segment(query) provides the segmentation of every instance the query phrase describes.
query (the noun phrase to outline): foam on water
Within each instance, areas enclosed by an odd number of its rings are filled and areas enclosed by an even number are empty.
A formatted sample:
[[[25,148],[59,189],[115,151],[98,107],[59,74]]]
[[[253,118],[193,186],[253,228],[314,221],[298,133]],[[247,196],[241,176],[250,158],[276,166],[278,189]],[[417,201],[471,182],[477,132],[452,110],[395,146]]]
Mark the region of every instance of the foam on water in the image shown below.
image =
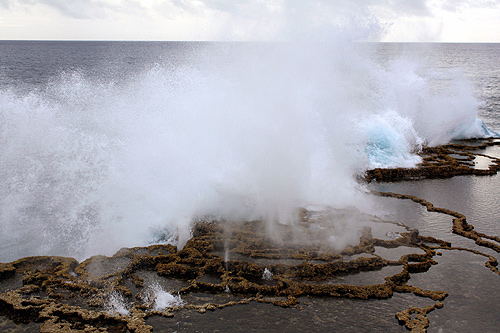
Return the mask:
[[[455,138],[488,136],[492,134],[477,117],[478,103],[469,84],[455,72],[422,73],[414,62],[394,61],[382,66],[373,61],[364,46],[341,39],[320,42],[238,46],[234,50],[223,45],[198,54],[191,63],[176,67],[159,65],[122,81],[103,83],[78,72],[62,74],[45,89],[21,94],[6,90],[0,92],[0,208],[2,254],[5,261],[28,255],[57,254],[82,258],[95,253],[111,254],[123,246],[145,245],[156,240],[177,242],[181,245],[190,237],[190,227],[194,218],[208,215],[229,219],[248,219],[263,218],[269,221],[269,234],[273,233],[275,223],[294,223],[298,206],[313,204],[335,207],[355,206],[363,210],[370,209],[363,186],[356,181],[356,175],[371,167],[413,166],[421,160],[415,153],[424,144],[437,145]],[[436,76],[450,84],[435,90],[432,83]]]

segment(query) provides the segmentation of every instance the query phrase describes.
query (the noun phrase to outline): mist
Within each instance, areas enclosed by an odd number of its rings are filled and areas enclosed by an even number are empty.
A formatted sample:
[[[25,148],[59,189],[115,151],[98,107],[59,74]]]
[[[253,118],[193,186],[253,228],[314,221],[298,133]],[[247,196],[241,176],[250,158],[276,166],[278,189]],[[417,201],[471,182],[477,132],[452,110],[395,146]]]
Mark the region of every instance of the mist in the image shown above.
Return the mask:
[[[30,255],[55,254],[84,258],[94,254],[112,254],[122,247],[140,246],[156,242],[170,242],[182,247],[189,238],[193,221],[205,217],[234,221],[263,219],[268,224],[268,238],[279,241],[276,225],[294,225],[298,219],[298,208],[314,206],[332,209],[353,207],[362,212],[375,212],[364,184],[357,180],[367,169],[375,167],[413,167],[421,160],[416,153],[425,144],[442,144],[454,138],[491,135],[477,118],[477,103],[470,84],[456,72],[424,72],[417,63],[396,59],[381,64],[373,59],[377,48],[357,41],[374,33],[369,24],[356,27],[350,22],[330,35],[331,25],[317,38],[274,43],[214,43],[192,44],[182,63],[152,63],[147,68],[115,80],[102,80],[82,71],[65,71],[52,78],[43,89],[24,89],[22,93],[7,88],[0,93],[0,120],[1,158],[0,199],[4,261]],[[353,222],[352,234],[344,221],[340,221],[344,238],[353,238],[359,231]],[[451,83],[436,90],[434,83],[436,77]]]

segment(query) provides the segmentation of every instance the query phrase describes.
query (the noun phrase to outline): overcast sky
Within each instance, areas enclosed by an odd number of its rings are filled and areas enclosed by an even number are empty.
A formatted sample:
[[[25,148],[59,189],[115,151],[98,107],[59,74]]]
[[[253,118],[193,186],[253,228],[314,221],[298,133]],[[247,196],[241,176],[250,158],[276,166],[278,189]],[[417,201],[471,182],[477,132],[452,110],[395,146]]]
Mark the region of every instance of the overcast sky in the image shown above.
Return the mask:
[[[280,40],[334,31],[338,31],[338,27],[348,26],[348,31],[355,33],[354,38],[362,40],[402,41],[417,42],[500,42],[500,0],[204,0],[0,0],[0,39],[91,40]]]

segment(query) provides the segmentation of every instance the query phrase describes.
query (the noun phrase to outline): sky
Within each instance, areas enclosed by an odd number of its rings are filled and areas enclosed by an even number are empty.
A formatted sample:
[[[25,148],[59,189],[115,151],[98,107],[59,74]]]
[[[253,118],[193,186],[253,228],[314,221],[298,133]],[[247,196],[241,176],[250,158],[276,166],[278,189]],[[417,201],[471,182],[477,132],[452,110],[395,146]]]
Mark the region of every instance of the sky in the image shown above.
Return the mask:
[[[185,40],[260,41],[287,40],[336,31],[355,31],[353,38],[359,40],[397,42],[500,42],[500,0],[0,0],[0,40]]]

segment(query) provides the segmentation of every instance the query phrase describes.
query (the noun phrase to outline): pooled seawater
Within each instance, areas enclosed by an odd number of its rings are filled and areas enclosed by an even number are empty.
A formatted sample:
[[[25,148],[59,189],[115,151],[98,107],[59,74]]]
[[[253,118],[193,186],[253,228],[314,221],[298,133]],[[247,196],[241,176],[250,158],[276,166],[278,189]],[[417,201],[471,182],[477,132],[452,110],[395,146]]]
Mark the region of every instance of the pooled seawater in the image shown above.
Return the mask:
[[[304,297],[300,299],[302,304],[300,309],[283,308],[261,303],[252,303],[235,307],[229,307],[222,310],[210,311],[204,314],[187,312],[181,312],[169,321],[158,317],[148,318],[146,322],[154,328],[154,332],[306,332],[408,332],[405,328],[397,324],[394,313],[402,309],[412,306],[423,307],[433,302],[407,294],[401,294],[382,302],[375,300],[364,301],[340,299]]]
[[[19,324],[5,316],[0,316],[0,331],[2,332],[17,333],[24,333],[39,332],[40,330],[40,323],[35,323],[31,322],[26,324]]]
[[[418,229],[421,235],[433,237],[451,242],[451,246],[464,248],[460,250],[439,250],[443,255],[432,258],[438,262],[425,273],[413,274],[409,283],[429,290],[444,290],[449,294],[444,303],[444,307],[429,314],[430,324],[429,331],[460,332],[471,331],[496,332],[500,326],[500,309],[497,304],[500,297],[500,277],[485,266],[486,257],[463,250],[468,249],[482,252],[499,259],[498,253],[492,249],[477,245],[473,240],[452,233],[452,216],[427,211],[419,204],[406,200],[377,197],[380,202],[391,214],[391,218],[402,221],[410,227]],[[500,198],[497,191],[500,186],[500,177],[495,175],[482,177],[461,176],[448,179],[411,181],[393,183],[373,184],[372,188],[379,191],[394,192],[409,195],[413,195],[431,202],[434,206],[449,209],[465,215],[469,224],[473,225],[475,231],[497,237],[500,233]],[[499,156],[499,147],[491,147],[482,153],[495,157]]]

